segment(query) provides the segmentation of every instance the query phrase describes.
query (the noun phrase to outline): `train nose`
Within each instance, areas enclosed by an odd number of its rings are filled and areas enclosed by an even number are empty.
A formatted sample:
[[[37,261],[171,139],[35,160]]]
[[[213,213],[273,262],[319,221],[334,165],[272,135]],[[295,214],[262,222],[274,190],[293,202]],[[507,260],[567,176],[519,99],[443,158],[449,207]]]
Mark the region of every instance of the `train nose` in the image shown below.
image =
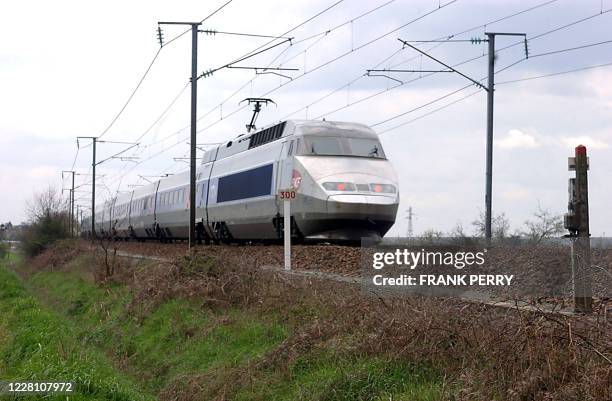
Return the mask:
[[[337,195],[329,195],[327,199],[327,209],[328,213],[343,214],[353,214],[357,216],[377,217],[377,216],[394,218],[397,207],[397,198],[395,194],[391,196],[387,195],[348,194],[339,194]]]
[[[359,174],[348,174],[342,176],[342,179],[334,180],[327,179],[320,183],[327,196],[327,209],[328,213],[344,215],[353,215],[356,217],[386,217],[390,216],[394,219],[398,201],[398,193],[397,186],[389,180],[371,175]]]

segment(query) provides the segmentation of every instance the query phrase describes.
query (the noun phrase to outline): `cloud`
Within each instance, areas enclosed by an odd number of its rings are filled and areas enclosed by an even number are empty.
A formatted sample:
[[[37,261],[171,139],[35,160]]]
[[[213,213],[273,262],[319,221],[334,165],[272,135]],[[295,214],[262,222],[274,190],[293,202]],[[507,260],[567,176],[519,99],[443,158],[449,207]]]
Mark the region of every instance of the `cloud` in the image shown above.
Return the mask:
[[[579,145],[583,145],[587,147],[587,149],[606,149],[610,146],[606,142],[594,139],[588,136],[578,136],[576,137],[565,137],[561,139],[562,143],[566,146],[574,148]]]
[[[511,129],[505,138],[496,141],[496,145],[501,148],[507,149],[528,148],[537,148],[540,144],[536,140],[534,136],[525,133],[517,129]]]
[[[532,196],[532,192],[527,189],[523,188],[516,188],[503,191],[501,195],[505,200],[516,201],[522,201],[530,199]]]

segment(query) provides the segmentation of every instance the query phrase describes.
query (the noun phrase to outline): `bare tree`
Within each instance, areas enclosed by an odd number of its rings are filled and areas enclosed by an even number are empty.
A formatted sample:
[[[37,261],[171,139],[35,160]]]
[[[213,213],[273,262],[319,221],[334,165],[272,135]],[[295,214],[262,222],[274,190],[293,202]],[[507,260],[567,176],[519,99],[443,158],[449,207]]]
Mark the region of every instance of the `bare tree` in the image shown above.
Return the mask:
[[[118,262],[117,255],[118,247],[115,241],[110,238],[98,237],[95,242],[102,250],[102,261],[104,265],[105,270],[104,270],[102,279],[105,281],[113,276]]]
[[[526,230],[521,232],[521,235],[536,243],[540,243],[543,239],[557,236],[561,234],[565,231],[562,216],[554,214],[549,210],[544,209],[538,204],[538,208],[534,215],[534,220],[528,220],[524,223]]]
[[[432,229],[427,229],[429,230],[425,230],[422,234],[421,237],[427,239],[437,239],[442,238],[445,236],[444,232]]]
[[[26,211],[30,220],[30,224],[20,234],[23,249],[27,255],[34,256],[42,252],[50,244],[59,239],[63,239],[69,237],[69,215],[66,209],[62,209],[62,201],[57,190],[50,186],[49,187],[35,194],[32,201],[26,203]]]
[[[458,238],[465,238],[469,237],[467,233],[466,234],[462,223],[461,222],[457,222],[457,223],[453,229],[449,232],[449,237]]]
[[[56,189],[50,186],[40,192],[35,193],[33,200],[26,203],[26,212],[31,222],[35,222],[45,218],[54,218],[66,212],[62,208],[62,201],[61,197]]]
[[[506,238],[509,236],[510,228],[510,224],[509,220],[504,213],[502,213],[497,215],[493,216],[491,224],[493,238]],[[475,235],[477,236],[484,237],[485,233],[485,214],[481,211],[478,218],[472,222],[472,226],[474,226],[476,231]]]

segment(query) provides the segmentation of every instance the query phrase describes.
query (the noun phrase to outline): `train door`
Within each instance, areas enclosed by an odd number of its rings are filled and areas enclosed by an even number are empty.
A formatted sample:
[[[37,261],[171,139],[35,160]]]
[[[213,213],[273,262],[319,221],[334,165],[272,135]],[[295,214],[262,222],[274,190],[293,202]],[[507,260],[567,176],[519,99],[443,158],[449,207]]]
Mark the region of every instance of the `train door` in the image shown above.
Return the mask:
[[[283,189],[290,188],[292,184],[291,179],[292,179],[293,161],[293,152],[294,144],[295,140],[291,140],[283,143],[282,154],[279,163],[279,169],[277,183],[277,190]]]

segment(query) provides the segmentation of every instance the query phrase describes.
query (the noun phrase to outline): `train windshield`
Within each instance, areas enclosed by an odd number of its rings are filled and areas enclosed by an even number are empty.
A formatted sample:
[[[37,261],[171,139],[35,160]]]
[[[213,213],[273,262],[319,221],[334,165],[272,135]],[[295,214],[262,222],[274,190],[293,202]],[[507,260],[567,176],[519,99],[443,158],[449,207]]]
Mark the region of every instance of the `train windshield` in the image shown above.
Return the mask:
[[[304,145],[301,150],[300,154],[305,155],[349,156],[373,158],[386,158],[380,143],[377,139],[367,138],[337,137],[320,136],[304,136]]]

